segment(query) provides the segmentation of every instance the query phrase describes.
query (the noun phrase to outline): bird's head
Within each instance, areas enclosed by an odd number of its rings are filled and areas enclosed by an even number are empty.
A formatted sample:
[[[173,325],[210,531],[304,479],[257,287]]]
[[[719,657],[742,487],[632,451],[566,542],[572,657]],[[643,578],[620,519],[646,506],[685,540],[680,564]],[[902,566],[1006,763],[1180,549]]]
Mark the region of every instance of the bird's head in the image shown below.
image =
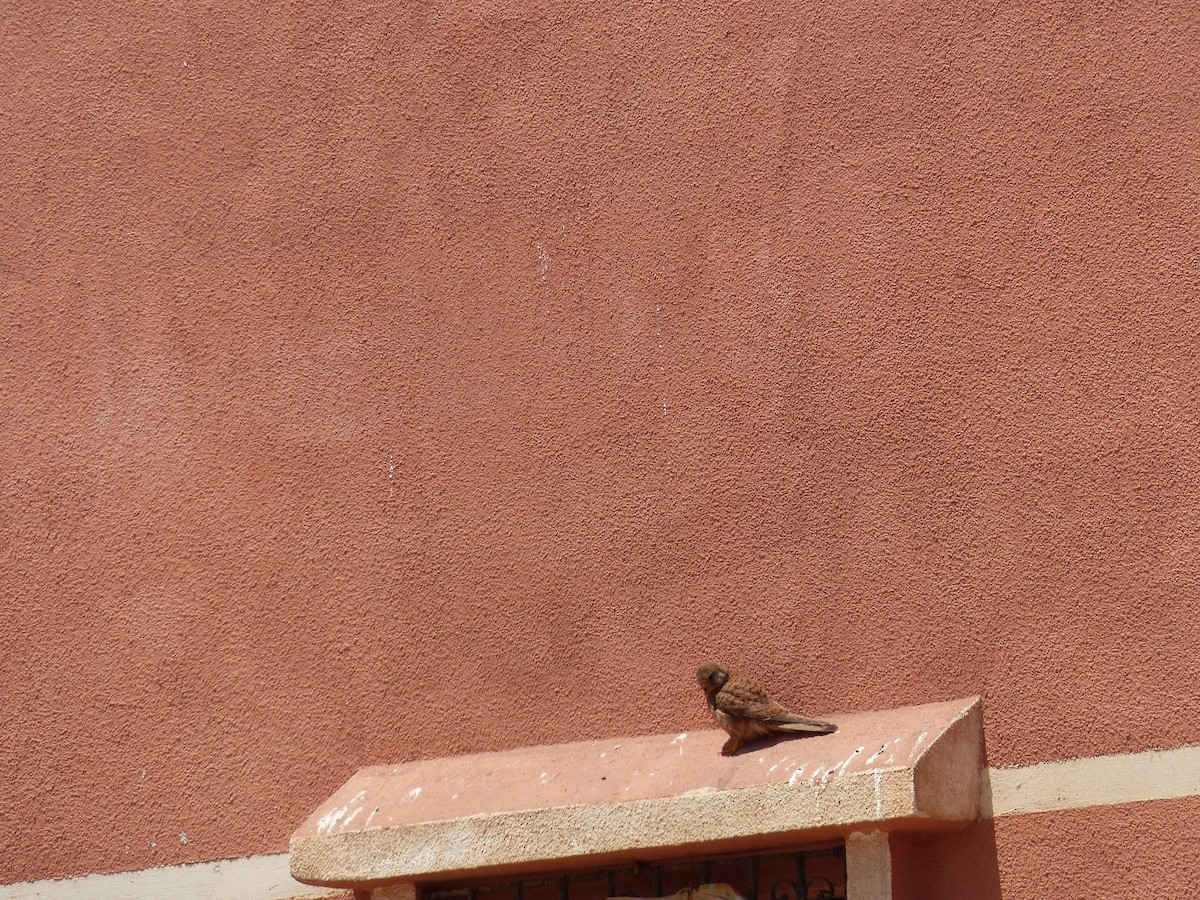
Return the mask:
[[[709,696],[715,695],[724,685],[730,676],[729,670],[724,666],[718,663],[707,663],[698,668],[696,675],[697,681]]]

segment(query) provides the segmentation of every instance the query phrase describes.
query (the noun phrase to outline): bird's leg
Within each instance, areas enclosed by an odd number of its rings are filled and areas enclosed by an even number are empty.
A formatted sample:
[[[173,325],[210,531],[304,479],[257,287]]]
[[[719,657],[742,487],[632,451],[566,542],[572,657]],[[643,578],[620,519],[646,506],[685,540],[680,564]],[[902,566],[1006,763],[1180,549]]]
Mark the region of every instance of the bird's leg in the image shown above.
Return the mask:
[[[727,756],[734,755],[740,747],[742,742],[740,738],[731,736],[725,743],[721,750],[721,754]]]

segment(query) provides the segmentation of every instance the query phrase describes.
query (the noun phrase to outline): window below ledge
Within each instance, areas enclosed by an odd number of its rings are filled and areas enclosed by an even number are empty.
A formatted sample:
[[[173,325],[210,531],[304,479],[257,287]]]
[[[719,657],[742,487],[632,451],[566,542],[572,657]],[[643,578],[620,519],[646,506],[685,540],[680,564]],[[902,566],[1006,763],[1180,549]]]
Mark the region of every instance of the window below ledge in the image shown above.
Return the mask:
[[[846,900],[846,861],[844,844],[839,843],[789,852],[735,856],[726,855],[684,860],[666,860],[518,878],[482,879],[427,884],[420,890],[420,900],[607,900],[611,898],[650,898],[669,897],[686,900]],[[707,885],[715,890],[696,890]]]

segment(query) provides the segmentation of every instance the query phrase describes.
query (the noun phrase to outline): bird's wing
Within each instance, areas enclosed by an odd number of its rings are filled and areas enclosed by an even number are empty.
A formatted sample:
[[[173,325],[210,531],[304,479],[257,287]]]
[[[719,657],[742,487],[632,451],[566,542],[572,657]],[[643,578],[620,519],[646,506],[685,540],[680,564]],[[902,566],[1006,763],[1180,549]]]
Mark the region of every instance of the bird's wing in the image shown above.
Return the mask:
[[[716,694],[714,701],[717,708],[727,714],[757,721],[769,722],[776,717],[789,715],[787,710],[774,701],[760,686],[748,679],[740,679],[736,682],[730,681]]]

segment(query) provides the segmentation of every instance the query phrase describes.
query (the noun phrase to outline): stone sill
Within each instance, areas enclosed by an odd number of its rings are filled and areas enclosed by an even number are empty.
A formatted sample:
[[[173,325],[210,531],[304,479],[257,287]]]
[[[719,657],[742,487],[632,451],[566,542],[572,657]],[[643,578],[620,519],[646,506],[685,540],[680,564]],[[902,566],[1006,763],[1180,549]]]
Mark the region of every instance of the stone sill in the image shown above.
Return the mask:
[[[290,840],[292,877],[309,884],[361,888],[398,881],[417,882],[602,864],[618,861],[792,845],[873,830],[932,830],[960,825],[977,818],[982,757],[982,720],[978,697],[907,708],[830,716],[840,730],[828,736],[782,739],[751,745],[732,759],[718,755],[726,734],[718,731],[594,741],[421,761],[362,769],[310,816]]]

